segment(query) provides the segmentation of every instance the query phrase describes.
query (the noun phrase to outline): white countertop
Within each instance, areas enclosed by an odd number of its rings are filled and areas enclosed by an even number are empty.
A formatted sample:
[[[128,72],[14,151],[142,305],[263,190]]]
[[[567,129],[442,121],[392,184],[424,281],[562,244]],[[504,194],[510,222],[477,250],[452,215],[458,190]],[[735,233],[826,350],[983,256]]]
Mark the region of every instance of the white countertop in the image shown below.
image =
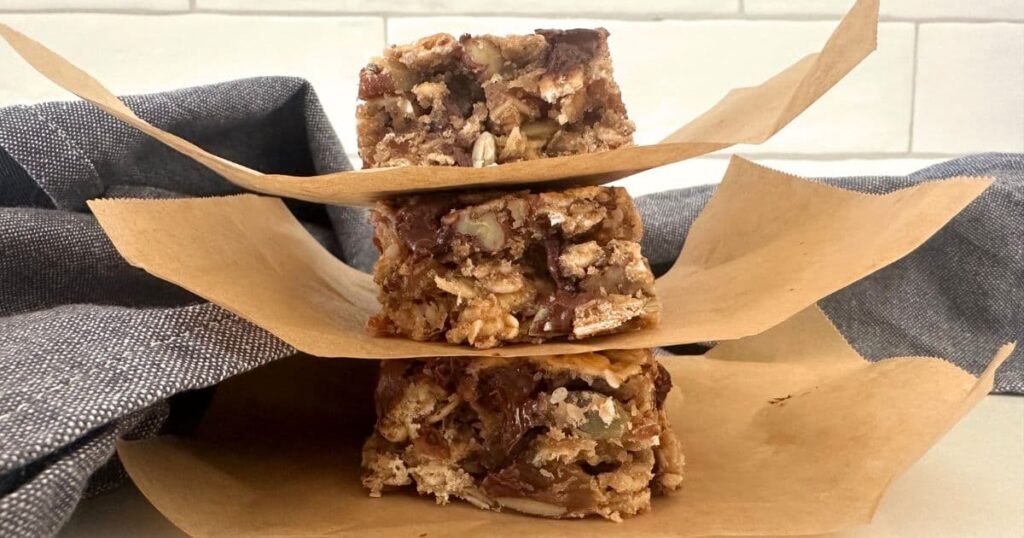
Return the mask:
[[[1024,534],[1024,397],[989,396],[891,487],[871,525],[832,536],[839,538],[885,538],[930,537],[1021,538]],[[184,535],[158,513],[133,486],[129,485],[83,503],[60,535],[64,538],[107,537],[180,537]]]

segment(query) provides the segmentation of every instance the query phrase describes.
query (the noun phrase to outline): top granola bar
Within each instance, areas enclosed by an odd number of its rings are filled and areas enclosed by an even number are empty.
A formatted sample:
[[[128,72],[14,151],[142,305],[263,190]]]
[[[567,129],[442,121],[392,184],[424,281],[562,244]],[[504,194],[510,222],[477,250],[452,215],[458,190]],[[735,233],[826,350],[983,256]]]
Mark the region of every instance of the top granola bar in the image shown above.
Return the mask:
[[[360,71],[359,97],[363,102],[357,108],[358,145],[364,168],[406,165],[434,165],[481,166],[546,157],[597,152],[632,145],[633,122],[628,119],[618,86],[612,78],[612,67],[607,44],[608,30],[602,29],[538,30],[533,34],[501,37],[437,34],[420,39],[413,44],[392,47]]]

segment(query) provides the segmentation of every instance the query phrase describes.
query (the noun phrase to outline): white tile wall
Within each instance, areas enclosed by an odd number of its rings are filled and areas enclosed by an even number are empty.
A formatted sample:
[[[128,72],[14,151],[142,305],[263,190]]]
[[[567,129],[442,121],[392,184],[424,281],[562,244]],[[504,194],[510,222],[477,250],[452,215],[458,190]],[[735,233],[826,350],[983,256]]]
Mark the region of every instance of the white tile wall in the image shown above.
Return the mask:
[[[1024,151],[1024,25],[996,24],[959,24],[930,24],[921,26],[919,39],[913,150],[921,152],[947,152]]]
[[[822,44],[853,0],[561,0],[492,0],[486,4],[469,0],[0,0],[0,20],[27,32],[68,57],[120,93],[145,92],[253,75],[298,75],[312,80],[347,149],[354,150],[353,110],[358,69],[384,46],[385,39],[402,43],[432,32],[523,32],[539,27],[602,25],[611,30],[616,74],[638,128],[638,141],[652,143],[712,105],[731,87],[756,84]],[[1024,0],[882,0],[878,51],[769,143],[735,150],[790,172],[827,175],[904,172],[949,157],[980,151],[1024,151]],[[0,105],[68,97],[0,47]],[[631,184],[644,191],[719,179],[727,161],[724,154],[649,172]]]
[[[833,159],[814,160],[810,159],[788,159],[766,158],[745,153],[747,158],[761,165],[788,173],[806,177],[876,176],[892,176],[905,175],[946,160],[936,158]],[[626,188],[633,196],[637,196],[662,191],[720,182],[728,166],[729,158],[715,156],[698,158],[657,168],[628,177],[615,183]]]
[[[955,19],[996,20],[1017,21],[1024,20],[1024,3],[1020,0],[880,0],[880,14],[883,19],[918,20]],[[853,0],[744,0],[744,11],[751,15],[786,16],[830,15],[839,16],[846,12],[853,4]]]
[[[112,11],[117,10],[129,12],[152,12],[187,11],[191,8],[189,0],[0,0],[0,11],[44,11],[81,10],[85,11],[98,10]]]
[[[685,15],[734,14],[739,12],[740,0],[651,0],[635,1],[611,0],[591,0],[583,2],[561,2],[549,0],[527,0],[488,2],[476,0],[197,0],[197,8],[202,9],[239,11],[334,12],[391,13],[449,13],[491,15],[496,14],[536,15],[569,14],[577,16],[584,15],[611,14],[651,17],[663,15],[674,16]]]

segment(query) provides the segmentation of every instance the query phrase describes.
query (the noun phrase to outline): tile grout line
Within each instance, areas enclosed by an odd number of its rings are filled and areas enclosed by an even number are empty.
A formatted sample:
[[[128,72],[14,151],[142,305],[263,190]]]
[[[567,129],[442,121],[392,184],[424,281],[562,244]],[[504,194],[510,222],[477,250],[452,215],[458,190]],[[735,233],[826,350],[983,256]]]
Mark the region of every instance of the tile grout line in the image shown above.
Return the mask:
[[[745,4],[745,0],[738,0],[738,12],[741,16],[745,15],[746,11]]]
[[[383,24],[383,28],[384,46],[388,48],[389,42],[389,33],[388,29],[389,23],[389,17],[385,14],[382,18]]]
[[[192,12],[196,11],[197,5],[197,0],[189,0],[189,11]]]
[[[909,128],[907,150],[908,154],[913,152],[913,144],[916,108],[916,94],[918,75],[919,49],[920,33],[920,23],[914,25],[913,61],[912,66],[912,72]]]

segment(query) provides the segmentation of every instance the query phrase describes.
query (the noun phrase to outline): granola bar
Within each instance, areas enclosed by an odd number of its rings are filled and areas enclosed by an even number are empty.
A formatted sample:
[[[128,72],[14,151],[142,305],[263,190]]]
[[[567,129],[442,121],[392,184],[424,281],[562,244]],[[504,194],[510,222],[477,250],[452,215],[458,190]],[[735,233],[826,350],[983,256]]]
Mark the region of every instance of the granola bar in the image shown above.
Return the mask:
[[[357,114],[358,145],[364,168],[406,165],[433,165],[480,166],[553,156],[590,153],[631,145],[634,123],[628,119],[618,86],[612,78],[612,67],[607,44],[608,31],[602,29],[538,30],[533,34],[501,37],[438,34],[420,39],[413,44],[391,47],[361,70]]]
[[[672,380],[647,349],[544,357],[467,359],[445,358],[383,361],[376,391],[377,421],[375,431],[363,447],[363,484],[375,498],[390,489],[414,485],[419,493],[433,496],[440,505],[456,497],[483,509],[508,510],[552,518],[580,518],[594,515],[616,520],[649,510],[651,496],[678,490],[683,479],[683,457],[663,407]]]
[[[383,310],[367,324],[373,334],[399,335],[419,341],[441,340],[488,349],[508,342],[537,342],[558,338],[578,339],[653,326],[658,322],[660,304],[655,297],[653,273],[639,246],[643,225],[628,194],[619,187],[586,187],[548,192],[478,193],[417,195],[379,203],[370,215],[375,227],[375,242],[381,255],[373,270]]]

